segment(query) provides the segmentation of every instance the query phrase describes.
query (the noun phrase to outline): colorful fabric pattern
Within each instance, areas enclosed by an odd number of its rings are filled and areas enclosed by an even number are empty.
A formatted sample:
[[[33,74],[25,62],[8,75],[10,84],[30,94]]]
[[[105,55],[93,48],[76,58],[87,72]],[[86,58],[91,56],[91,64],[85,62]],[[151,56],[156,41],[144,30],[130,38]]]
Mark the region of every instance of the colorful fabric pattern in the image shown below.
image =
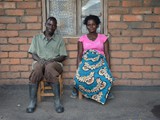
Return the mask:
[[[83,55],[81,63],[80,63],[78,68],[76,72],[76,74],[74,78],[75,86],[78,90],[82,92],[83,95],[87,98],[93,99],[94,100],[102,104],[105,104],[106,101],[110,90],[112,85],[113,79],[111,72],[108,66],[108,64],[104,55],[100,54],[94,50],[87,50]]]

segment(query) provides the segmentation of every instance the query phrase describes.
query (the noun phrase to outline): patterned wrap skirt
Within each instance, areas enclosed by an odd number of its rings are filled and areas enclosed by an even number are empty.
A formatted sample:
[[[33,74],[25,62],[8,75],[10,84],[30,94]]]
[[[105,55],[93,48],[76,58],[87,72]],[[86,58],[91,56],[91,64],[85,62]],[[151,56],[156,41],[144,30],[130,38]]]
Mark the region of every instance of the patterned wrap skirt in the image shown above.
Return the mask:
[[[76,74],[74,78],[74,84],[77,89],[82,92],[83,95],[87,98],[93,99],[94,100],[102,104],[105,104],[106,101],[110,90],[112,85],[113,79],[111,72],[108,66],[108,64],[104,55],[98,53],[97,51],[93,50],[88,50],[83,54],[82,59],[76,72]]]

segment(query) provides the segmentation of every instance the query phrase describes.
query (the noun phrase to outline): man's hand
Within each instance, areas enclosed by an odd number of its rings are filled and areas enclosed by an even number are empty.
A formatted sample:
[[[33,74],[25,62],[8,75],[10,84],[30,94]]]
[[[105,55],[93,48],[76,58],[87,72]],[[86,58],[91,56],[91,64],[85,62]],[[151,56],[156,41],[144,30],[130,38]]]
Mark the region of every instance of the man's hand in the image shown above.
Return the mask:
[[[37,62],[43,65],[44,64],[47,62],[45,59],[41,59]]]

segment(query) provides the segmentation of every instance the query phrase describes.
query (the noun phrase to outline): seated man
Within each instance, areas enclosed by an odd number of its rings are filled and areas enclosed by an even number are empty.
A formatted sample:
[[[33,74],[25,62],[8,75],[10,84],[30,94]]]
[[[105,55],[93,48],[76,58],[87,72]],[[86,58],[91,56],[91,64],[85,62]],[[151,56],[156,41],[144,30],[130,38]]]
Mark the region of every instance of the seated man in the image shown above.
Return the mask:
[[[32,71],[29,78],[30,84],[29,82],[29,87],[30,101],[29,105],[26,110],[27,113],[33,113],[36,107],[37,99],[37,93],[38,85],[39,81],[43,79],[43,76],[47,81],[47,82],[51,83],[55,97],[54,103],[56,112],[61,113],[64,111],[64,108],[60,100],[60,87],[58,77],[63,71],[63,68],[62,61],[64,61],[67,55],[65,44],[61,36],[55,33],[55,31],[57,27],[57,22],[56,18],[52,17],[49,17],[47,20],[45,25],[46,29],[43,33],[36,35],[33,39],[28,52],[31,54],[34,61],[32,65],[33,70]]]

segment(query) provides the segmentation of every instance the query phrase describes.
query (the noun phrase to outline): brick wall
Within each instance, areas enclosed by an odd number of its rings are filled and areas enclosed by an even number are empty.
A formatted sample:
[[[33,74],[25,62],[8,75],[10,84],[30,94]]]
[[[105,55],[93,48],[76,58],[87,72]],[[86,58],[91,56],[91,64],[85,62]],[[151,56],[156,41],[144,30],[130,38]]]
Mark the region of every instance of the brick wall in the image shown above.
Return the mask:
[[[132,86],[136,85],[145,86],[156,85],[160,85],[160,43],[160,1],[158,0],[108,0],[106,7],[108,6],[106,13],[108,17],[107,19],[108,31],[111,35],[110,40],[111,66],[112,71],[115,78],[116,78],[115,85],[128,85]],[[30,43],[33,35],[40,32],[42,28],[42,4],[41,0],[1,0],[0,5],[0,64],[0,84],[24,84],[28,83],[28,77],[30,73],[31,69],[31,64],[32,60],[30,55],[27,52]],[[65,84],[68,85],[72,84],[76,68],[77,47],[77,43],[78,37],[65,37],[64,40],[65,40],[68,53],[69,57],[64,63],[65,64],[63,76]]]
[[[108,30],[112,36],[110,41],[111,59],[112,68],[113,74],[118,80],[114,84],[121,85],[143,85],[141,86],[150,85],[160,85],[160,1],[158,0],[108,0]]]

